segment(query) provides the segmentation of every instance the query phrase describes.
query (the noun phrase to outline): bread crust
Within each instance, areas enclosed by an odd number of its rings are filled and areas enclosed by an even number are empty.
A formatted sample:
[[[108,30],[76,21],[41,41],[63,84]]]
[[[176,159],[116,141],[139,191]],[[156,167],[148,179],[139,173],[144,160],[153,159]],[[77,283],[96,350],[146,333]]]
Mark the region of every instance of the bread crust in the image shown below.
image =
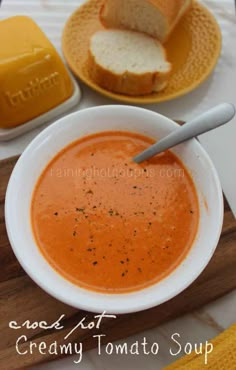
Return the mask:
[[[149,3],[153,6],[158,9],[163,16],[166,22],[167,26],[167,31],[164,37],[160,39],[163,42],[167,41],[169,36],[179,21],[183,16],[192,6],[193,0],[143,0],[141,1]],[[105,0],[100,10],[100,20],[103,26],[107,28],[117,26],[117,24],[113,25],[108,21],[104,15],[105,11],[105,7],[108,0]],[[123,25],[119,25],[120,28],[124,29]],[[154,36],[156,35],[151,35]]]
[[[164,89],[167,85],[169,76],[171,72],[171,64],[168,71],[164,72],[149,72],[141,74],[126,71],[126,73],[118,74],[109,70],[98,64],[95,57],[89,48],[88,65],[91,78],[100,86],[110,91],[117,93],[133,96],[140,96],[150,94],[155,91],[160,91]]]
[[[143,1],[147,1],[156,7],[162,14],[166,20],[168,25],[168,31],[165,37],[160,41],[165,42],[168,40],[168,39],[173,30],[176,26],[180,20],[189,10],[192,6],[193,0],[145,0]],[[181,9],[181,11],[178,10]]]
[[[172,24],[176,22],[176,20],[178,17],[180,9],[182,9],[183,13],[180,12],[182,16],[186,10],[187,11],[192,4],[192,0],[142,0],[150,3],[160,11],[166,19],[168,24],[171,26]]]

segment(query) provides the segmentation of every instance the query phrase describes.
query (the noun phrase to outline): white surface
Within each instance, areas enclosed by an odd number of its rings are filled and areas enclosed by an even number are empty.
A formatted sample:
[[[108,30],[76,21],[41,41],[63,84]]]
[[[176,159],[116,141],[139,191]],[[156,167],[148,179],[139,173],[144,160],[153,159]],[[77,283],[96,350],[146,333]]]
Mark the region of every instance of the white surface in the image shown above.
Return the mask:
[[[51,268],[38,249],[32,232],[31,217],[31,200],[39,175],[54,156],[72,142],[84,136],[102,131],[131,131],[157,139],[164,137],[178,128],[176,123],[156,113],[136,107],[114,105],[86,109],[66,116],[50,126],[34,139],[17,162],[9,182],[6,195],[5,212],[6,224],[9,238],[14,252],[26,272],[40,287],[56,298],[71,306],[88,311],[101,313],[105,310],[109,313],[122,314],[144,310],[156,306],[169,300],[188,287],[200,274],[204,270],[212,256],[218,243],[222,228],[223,216],[223,197],[219,179],[215,169],[209,157],[199,143],[194,139],[177,147],[172,150],[180,159],[191,175],[196,188],[200,209],[199,226],[197,236],[186,258],[173,272],[160,282],[143,290],[125,294],[102,294],[80,288],[66,280]],[[23,218],[25,222],[19,223],[19,218]],[[208,207],[204,206],[206,201]]]
[[[130,338],[128,342],[132,343],[146,335],[149,341],[158,340],[163,349],[157,358],[141,355],[137,357],[127,356],[110,356],[104,355],[98,356],[96,350],[84,354],[83,363],[79,365],[74,365],[72,357],[39,367],[43,370],[68,370],[72,369],[89,370],[159,370],[175,360],[167,351],[170,335],[175,332],[181,333],[182,343],[203,341],[205,339],[210,339],[235,322],[236,293],[234,292],[200,310],[152,330]],[[235,24],[236,20],[234,6],[234,0],[205,0],[204,2],[213,11],[219,22],[223,33],[223,53],[215,72],[210,79],[192,93],[175,101],[148,107],[175,119],[188,119],[220,102],[229,100],[235,104],[235,77],[236,73],[235,64]],[[60,51],[60,41],[62,29],[66,19],[83,1],[77,0],[4,0],[0,12],[0,19],[18,14],[25,14],[31,16],[35,19],[58,49]],[[228,198],[232,198],[235,205],[236,189],[236,167],[234,163],[236,151],[235,141],[236,133],[235,122],[215,132],[216,138],[210,134],[201,139],[210,154],[213,153],[223,186],[228,195]],[[6,144],[0,144],[0,158],[4,158],[21,152],[41,129],[37,129],[32,132]],[[83,89],[83,98],[80,108],[97,105],[114,103],[112,101],[97,94],[81,84]]]
[[[81,98],[81,91],[79,86],[76,82],[73,76],[71,75],[72,80],[74,87],[74,91],[72,96],[64,102],[47,112],[41,115],[22,125],[9,129],[0,129],[0,141],[6,141],[11,140],[24,134],[39,126],[46,125],[44,124],[52,122],[59,117],[64,115],[70,111],[72,111],[72,108],[78,108],[78,104]]]
[[[151,158],[155,155],[159,154],[176,146],[186,141],[194,138],[202,134],[217,128],[227,123],[233,119],[236,113],[235,108],[231,103],[222,103],[212,108],[203,113],[179,128],[154,144],[141,153],[137,155],[134,159],[135,163],[140,163]]]

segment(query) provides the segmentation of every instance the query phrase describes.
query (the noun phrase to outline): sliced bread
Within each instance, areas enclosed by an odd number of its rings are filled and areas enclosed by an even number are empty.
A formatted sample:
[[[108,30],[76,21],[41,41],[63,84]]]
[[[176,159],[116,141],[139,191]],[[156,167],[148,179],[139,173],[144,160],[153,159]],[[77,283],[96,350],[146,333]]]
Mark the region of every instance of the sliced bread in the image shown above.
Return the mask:
[[[113,92],[131,95],[143,95],[152,93],[154,91],[160,91],[164,89],[167,84],[168,79],[171,69],[171,65],[167,60],[165,50],[161,44],[155,39],[142,33],[123,30],[102,30],[94,34],[90,40],[89,57],[89,68],[91,76],[96,83],[102,87]]]
[[[158,39],[162,42],[166,40],[180,19],[191,6],[192,0],[105,0],[100,13],[101,20],[104,25],[109,28],[123,28],[137,31],[144,32]]]

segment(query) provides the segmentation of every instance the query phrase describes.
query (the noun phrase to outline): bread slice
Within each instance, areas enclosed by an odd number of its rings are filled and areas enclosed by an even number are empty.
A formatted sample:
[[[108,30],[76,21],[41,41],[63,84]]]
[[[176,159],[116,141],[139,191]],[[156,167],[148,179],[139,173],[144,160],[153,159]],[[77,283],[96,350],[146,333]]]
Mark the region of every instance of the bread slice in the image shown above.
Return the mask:
[[[155,39],[142,33],[125,30],[102,30],[94,34],[90,40],[89,57],[89,68],[91,76],[96,83],[102,87],[113,92],[131,95],[143,95],[152,93],[154,91],[161,91],[167,85],[169,74],[171,70],[171,64],[167,61],[165,50],[161,44]]]
[[[162,42],[166,41],[166,40],[178,22],[185,13],[190,7],[192,3],[192,0],[105,0],[105,1],[101,9],[100,17],[104,26],[110,28],[121,28],[144,32],[158,39]]]

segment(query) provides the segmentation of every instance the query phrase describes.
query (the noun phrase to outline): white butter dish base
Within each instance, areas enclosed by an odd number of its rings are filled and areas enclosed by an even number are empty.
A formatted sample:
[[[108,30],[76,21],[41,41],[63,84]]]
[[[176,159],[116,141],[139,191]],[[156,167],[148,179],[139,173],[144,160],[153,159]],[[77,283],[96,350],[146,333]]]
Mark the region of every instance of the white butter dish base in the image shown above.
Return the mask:
[[[71,75],[71,77],[74,87],[74,92],[72,96],[68,99],[59,105],[47,112],[21,125],[17,126],[13,128],[7,129],[0,128],[0,141],[8,141],[15,138],[36,128],[52,121],[56,118],[58,118],[67,112],[71,110],[80,102],[81,98],[81,91],[79,85]]]

